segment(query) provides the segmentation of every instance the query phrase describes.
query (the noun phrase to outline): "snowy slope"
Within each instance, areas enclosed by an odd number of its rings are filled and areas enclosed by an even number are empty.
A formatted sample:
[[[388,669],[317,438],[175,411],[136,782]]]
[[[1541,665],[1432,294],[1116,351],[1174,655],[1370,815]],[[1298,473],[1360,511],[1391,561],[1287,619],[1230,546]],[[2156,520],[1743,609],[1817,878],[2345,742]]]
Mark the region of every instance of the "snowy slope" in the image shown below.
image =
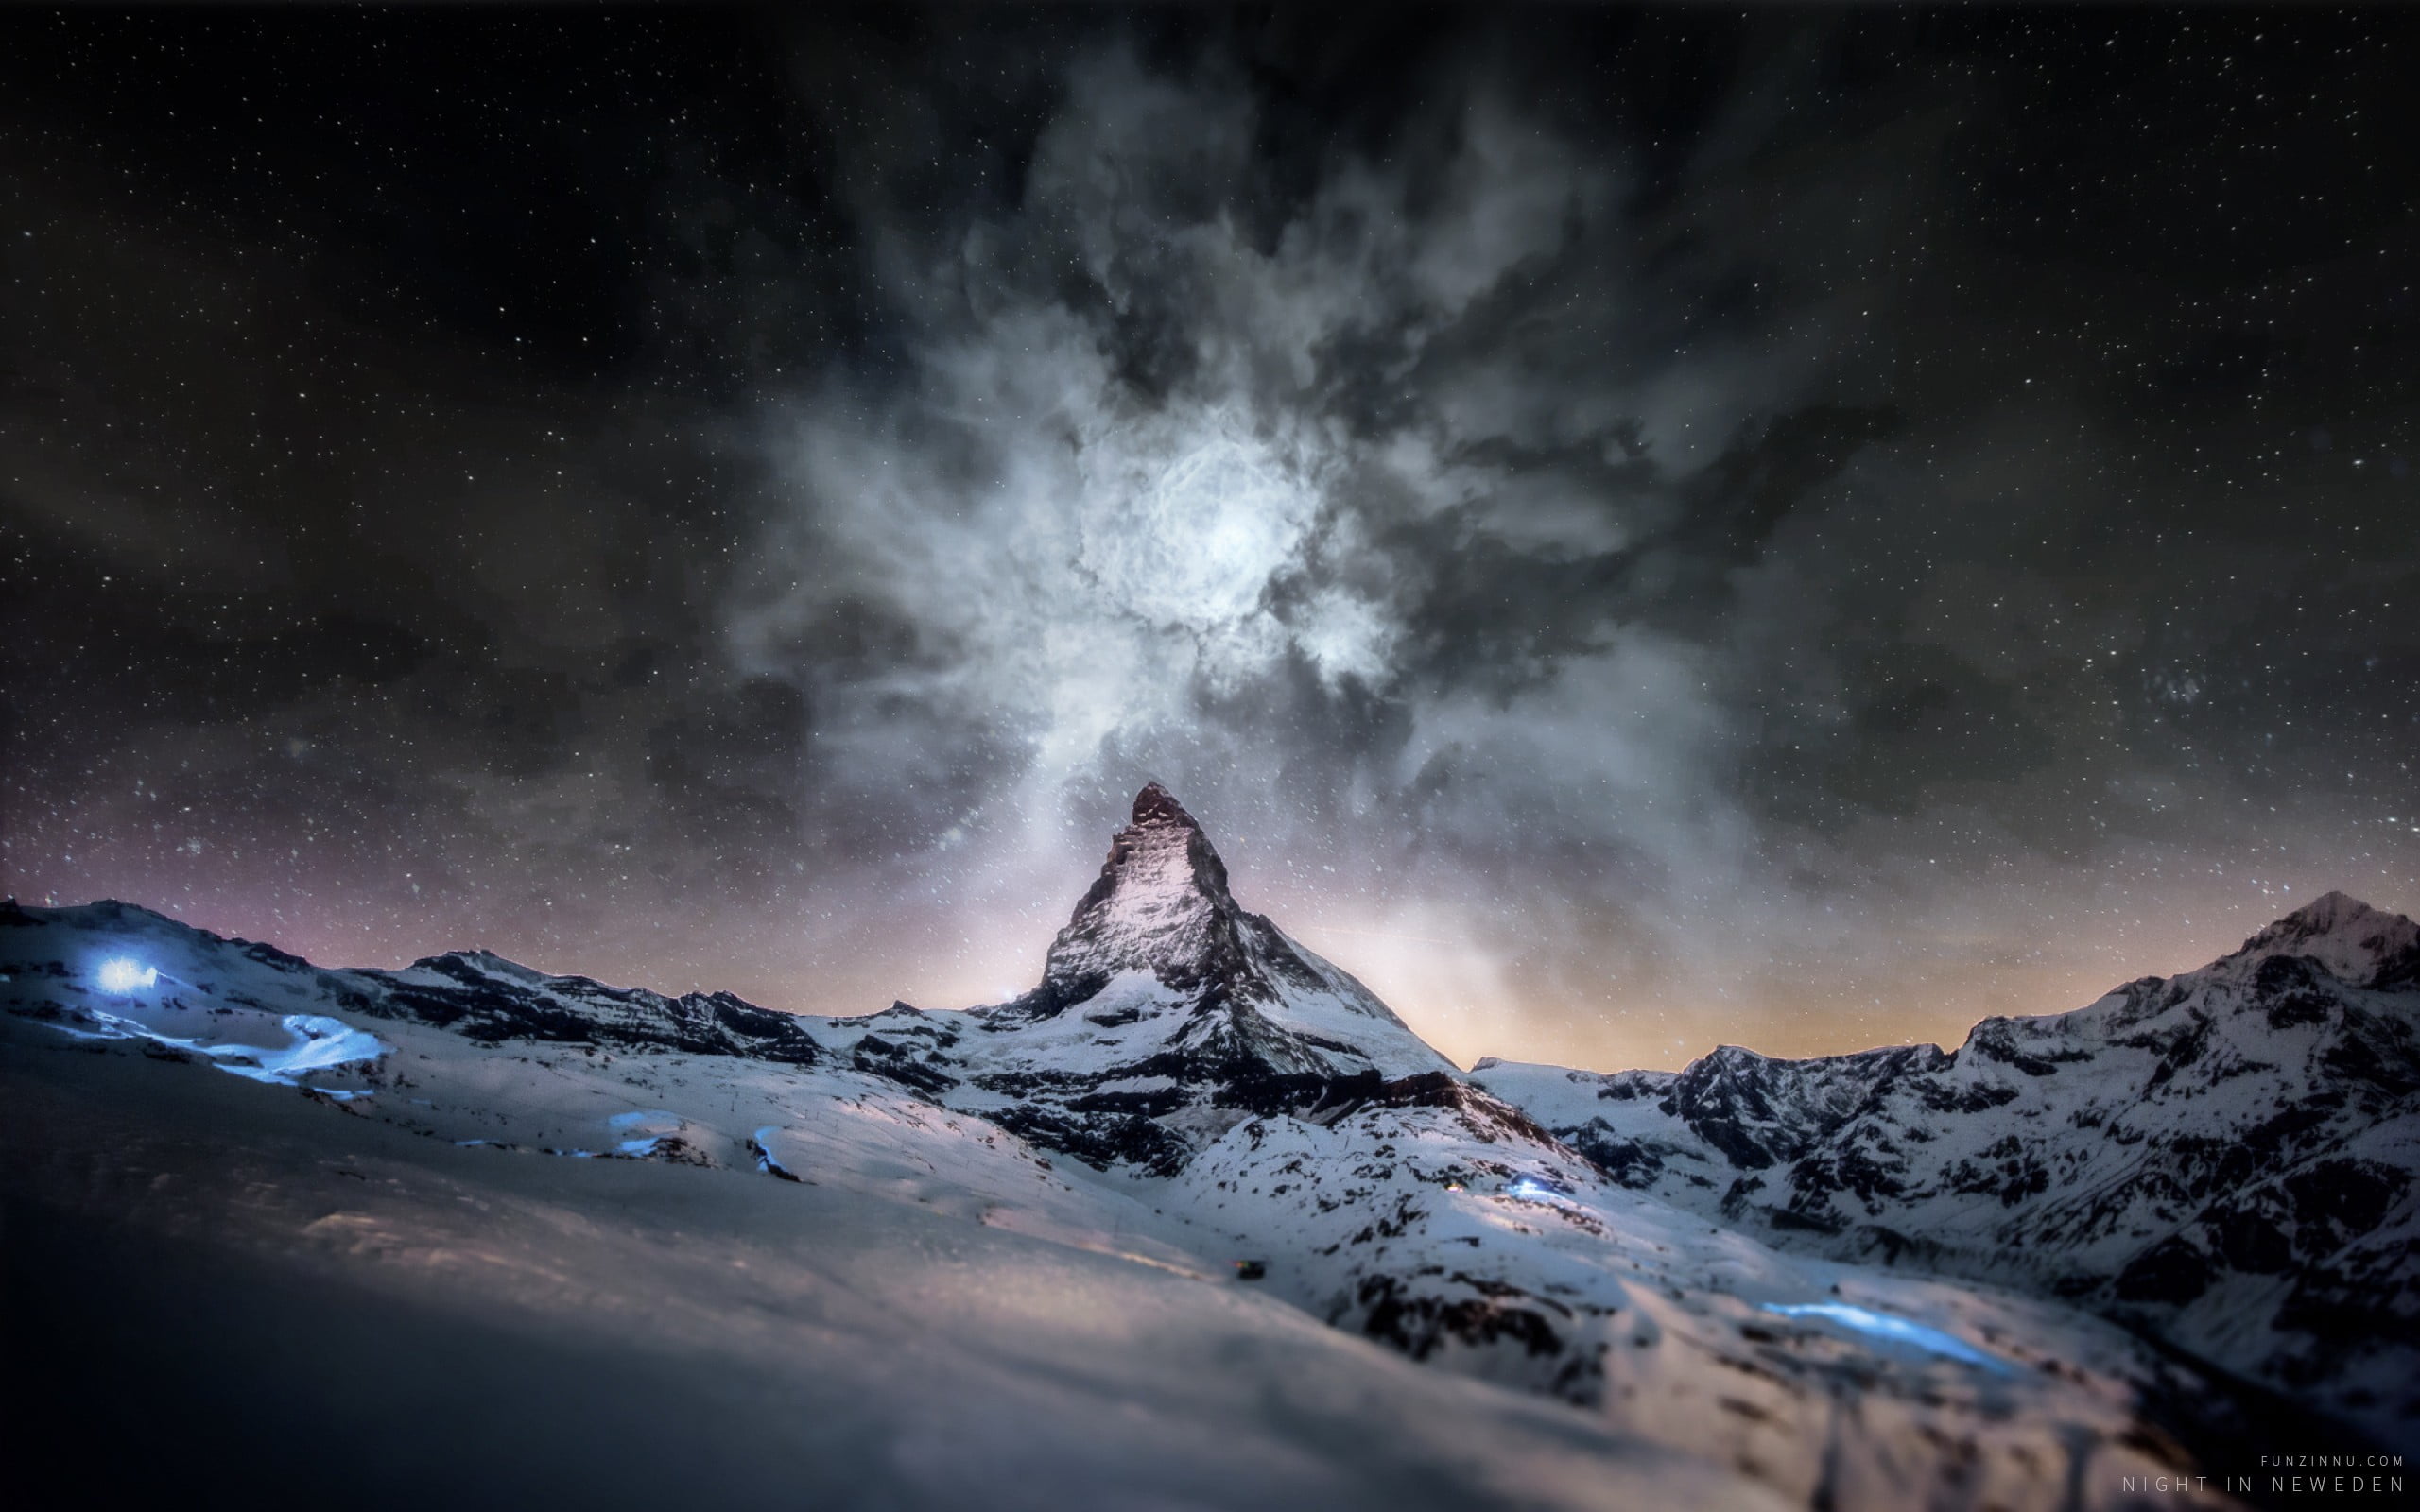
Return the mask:
[[[2212,1071],[2223,1033],[2179,1056],[2182,1004],[2138,983],[2087,1026],[2107,1083],[2083,1074],[2082,1034],[1993,1020],[1955,1057],[1926,1047],[1791,1064],[1728,1050],[1682,1073],[1611,1075],[1488,1063],[1461,1077],[1353,980],[1235,903],[1214,848],[1173,798],[1149,787],[1026,997],[978,1010],[793,1019],[718,994],[671,998],[536,972],[483,953],[440,955],[400,971],[332,971],[115,903],[59,911],[0,907],[0,990],[14,1076],[34,1083],[99,1051],[122,1089],[162,1075],[337,1139],[365,1139],[449,1180],[491,1171],[520,1194],[600,1193],[631,1170],[637,1208],[580,1208],[521,1237],[538,1272],[580,1278],[639,1227],[707,1202],[722,1243],[754,1246],[804,1199],[872,1234],[946,1232],[1008,1255],[997,1286],[1026,1299],[1100,1265],[1158,1278],[1152,1297],[1208,1336],[1243,1306],[1317,1321],[1343,1350],[1334,1380],[1378,1367],[1360,1340],[1457,1379],[1509,1424],[1551,1398],[1591,1449],[1695,1505],[2126,1506],[2136,1484],[2221,1458],[2279,1404],[2057,1299],[2057,1279],[2105,1260],[2118,1279],[2092,1307],[2151,1309],[2185,1348],[2244,1367],[2222,1326],[2247,1313],[2169,1299],[2121,1296],[2152,1240],[2090,1216],[2006,1230],[2008,1172],[1990,1198],[1880,1163],[1914,1152],[1976,1162],[2007,1139],[2057,1173],[2096,1158],[2142,1055],[2176,1063],[2155,1087],[2226,1093],[2169,1110],[2156,1147],[2189,1147],[2189,1124],[2247,1090],[2284,1099],[2291,1086]],[[2279,1007],[2281,974],[2370,971],[2358,994],[2409,991],[2410,925],[2331,904],[2186,994],[2204,1014],[2237,999],[2328,1040],[2321,1059],[2367,1046],[2374,1078],[2410,1045],[2360,1003]],[[1489,1450],[1472,1450],[1456,1495],[1564,1505]],[[2394,1428],[2352,1392],[2392,1389],[2393,1338],[2342,1378],[2320,1372],[2335,1410]],[[2335,1102],[2303,1086],[2304,1126],[2391,1112],[2409,1091]],[[2055,1126],[2021,1099],[2063,1075],[2100,1123]],[[784,1263],[814,1270],[825,1242],[877,1268],[885,1258],[831,1234]],[[952,1317],[953,1347],[990,1350],[973,1300]],[[1401,1469],[1426,1452],[1409,1443],[1355,1464]],[[1118,1398],[1130,1366],[1099,1361],[1100,1393]],[[2270,1341],[2294,1314],[2281,1302],[2257,1315]],[[2062,1245],[2076,1271],[2042,1269],[2035,1257]],[[2161,1504],[2223,1503],[2208,1484]],[[368,1256],[405,1241],[383,1217]],[[2408,1280],[2408,1263],[2380,1250],[2373,1265]],[[1540,1452],[1514,1426],[1502,1454]],[[1244,1365],[1226,1389],[1268,1390]],[[1965,1282],[1908,1274],[1915,1261]]]
[[[1203,1222],[1226,1222],[1269,1263],[1271,1287],[1318,1315],[1440,1367],[1575,1402],[1630,1434],[1713,1456],[1808,1507],[2034,1507],[2125,1505],[2124,1488],[2196,1460],[2175,1435],[2208,1444],[2236,1425],[2221,1382],[2155,1355],[2129,1334],[2064,1308],[1963,1285],[1915,1282],[1867,1267],[1799,1260],[1613,1184],[1516,1113],[1444,1078],[1322,1125],[1281,1115],[1242,1124],[1191,1164],[1176,1183]]]
[[[252,1161],[220,1199],[277,1254],[338,1251],[376,1272],[365,1285],[502,1285],[548,1315],[605,1295],[607,1330],[655,1328],[623,1264],[684,1289],[666,1306],[717,1347],[827,1268],[884,1273],[887,1295],[956,1297],[972,1263],[993,1274],[934,1316],[884,1315],[893,1352],[1027,1356],[1035,1317],[1088,1309],[1096,1263],[1150,1276],[1167,1329],[1215,1336],[1238,1305],[1313,1322],[1344,1351],[1334,1378],[1378,1369],[1369,1392],[1385,1398],[1398,1365],[1482,1393],[1461,1425],[1409,1405],[1403,1427],[1365,1426],[1385,1481],[1433,1452],[1423,1435],[1445,1433],[1475,1464],[1409,1502],[1599,1504],[1613,1486],[1690,1504],[2007,1506],[2117,1505],[2124,1481],[2170,1471],[2226,1419],[2180,1409],[2213,1387],[2102,1325],[2024,1300],[1790,1259],[1616,1187],[1528,1120],[1438,1072],[1383,1081],[1345,1069],[1305,1116],[1244,1113],[1169,1177],[1127,1160],[1097,1169],[856,1062],[850,1035],[916,1042],[895,1011],[868,1021],[803,1021],[814,1049],[777,1035],[699,1029],[701,1006],[456,956],[397,973],[328,971],[129,908],[0,914],[10,1063],[89,1066],[89,1050],[211,1106],[205,1140],[233,1119],[268,1118],[310,1152],[303,1167],[389,1172],[339,1209],[256,1194],[302,1178]],[[348,1014],[343,1048],[276,1091],[229,1075],[219,1046],[288,1042],[285,1022],[306,1004]],[[1525,1458],[1542,1452],[1516,1404],[1554,1398],[1609,1473],[1601,1486],[1534,1494]],[[1030,1433],[1063,1438],[1085,1417],[1167,1399],[1166,1366],[1126,1359],[1122,1336],[1080,1367],[1097,1383]],[[701,1222],[711,1212],[717,1252],[754,1274],[740,1287],[680,1243],[632,1233]],[[1278,1385],[1198,1350],[1187,1368],[1247,1399]],[[160,976],[136,991],[99,989],[99,963],[137,955]],[[927,1237],[885,1255],[902,1213],[960,1253],[937,1277]],[[1069,1474],[1132,1474],[1123,1458],[1096,1452]],[[994,1296],[1017,1347],[990,1339],[981,1299]],[[185,1194],[176,1222],[208,1230],[220,1222]],[[1249,1461],[1270,1434],[1245,1421],[1237,1453]],[[624,1187],[571,1171],[654,1171]],[[802,1233],[790,1204],[818,1202],[820,1227]],[[104,1184],[121,1198],[144,1183],[120,1172]],[[1238,1280],[1240,1260],[1262,1263],[1265,1281]]]
[[[2420,1442],[2420,935],[2411,922],[2333,893],[2260,932],[2231,956],[2174,979],[2144,978],[2074,1013],[1982,1022],[1951,1055],[1926,1046],[1790,1063],[1728,1046],[1675,1075],[1592,1074],[1482,1061],[1473,1081],[1526,1110],[1630,1187],[1800,1252],[1904,1263],[2080,1301],[2252,1378],[2319,1402],[2401,1444]]]
[[[1062,1512],[1070,1507],[1344,1510],[1781,1506],[1737,1474],[1580,1420],[1557,1404],[1452,1378],[1327,1328],[1254,1289],[1117,1254],[1139,1246],[1104,1219],[1100,1244],[968,1218],[943,1206],[954,1165],[908,1180],[886,1136],[858,1141],[785,1070],[645,1051],[641,1090],[619,1082],[628,1061],[527,1044],[487,1047],[409,1024],[388,1037],[395,1071],[366,1102],[337,1106],[0,1013],[0,1317],[12,1506],[731,1509],[771,1506]],[[610,1113],[666,1102],[702,1130],[754,1111],[753,1076],[828,1143],[804,1182],[781,1181],[734,1159],[717,1170],[650,1160],[546,1157],[539,1144],[611,1139]],[[534,1142],[510,1148],[456,1145],[474,1127]],[[411,1108],[440,1138],[370,1109]],[[1047,1215],[1065,1192],[1009,1211]]]

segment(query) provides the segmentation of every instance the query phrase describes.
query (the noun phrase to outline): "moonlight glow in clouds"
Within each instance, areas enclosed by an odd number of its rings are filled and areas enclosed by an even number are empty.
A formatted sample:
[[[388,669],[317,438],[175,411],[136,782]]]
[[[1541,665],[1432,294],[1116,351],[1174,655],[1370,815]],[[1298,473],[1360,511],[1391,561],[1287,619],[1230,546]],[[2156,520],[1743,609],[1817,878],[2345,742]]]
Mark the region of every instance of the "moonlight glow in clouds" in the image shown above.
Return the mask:
[[[1844,925],[1865,915],[1971,940],[1975,922],[1938,885],[1942,830],[1999,844],[2021,818],[1968,819],[2048,708],[1998,714],[2011,694],[1962,690],[2027,644],[1997,624],[1867,668],[1870,615],[1827,571],[1901,551],[1944,488],[1888,454],[1896,379],[1861,359],[1862,311],[1809,287],[1789,320],[1764,307],[1772,227],[1812,222],[1854,243],[1888,214],[1831,225],[1824,199],[1764,203],[1751,252],[1682,251],[1621,212],[1629,159],[1590,146],[1482,71],[1437,100],[1429,146],[1381,158],[1334,144],[1288,198],[1255,198],[1261,101],[1216,67],[1160,73],[1114,43],[1079,57],[1013,193],[936,217],[900,198],[872,162],[847,180],[857,213],[891,232],[875,270],[903,360],[876,380],[839,370],[763,412],[784,498],[723,617],[741,671],[798,687],[814,714],[807,828],[858,833],[888,867],[888,907],[925,910],[969,961],[919,990],[954,1002],[997,990],[1000,957],[1030,959],[1049,928],[1045,899],[1092,869],[1100,819],[1144,774],[1162,778],[1232,835],[1257,904],[1285,909],[1457,1054],[1478,1054],[1528,1005],[1591,1005],[1630,1023],[1629,1057],[1676,1063],[1705,1046],[1685,1024],[1659,1040],[1647,1005],[1805,1000],[1810,963],[1836,985],[1874,969]],[[1968,786],[1933,819],[1905,821],[1917,784],[1886,772],[1850,807],[1807,789],[1852,751],[1910,749],[1943,707],[1970,710],[1944,727]],[[1741,307],[1682,328],[1669,316],[1719,284]],[[2067,627],[2109,618],[2044,589],[2042,618]],[[2061,629],[2081,650],[2140,632]],[[1975,439],[1979,475],[2014,477]]]
[[[842,822],[879,813],[903,906],[929,897],[990,920],[1090,869],[1103,794],[1157,774],[1228,829],[1318,868],[1264,884],[1315,889],[1328,922],[1395,943],[1372,969],[1443,982],[1434,955],[1457,953],[1458,1010],[1504,1006],[1487,959],[1520,940],[1490,908],[1435,909],[1440,890],[1470,894],[1465,846],[1494,852],[1535,824],[1592,850],[1573,898],[1524,901],[1518,929],[1588,931],[1587,916],[1646,885],[1681,899],[1735,894],[1741,822],[1720,782],[1729,753],[1702,656],[1602,602],[1564,606],[1553,578],[1589,572],[1670,518],[1687,473],[1628,463],[1624,412],[1669,407],[1658,374],[1607,368],[1537,394],[1506,363],[1553,360],[1557,343],[1621,325],[1623,301],[1560,293],[1586,316],[1566,337],[1531,334],[1466,366],[1431,369],[1426,353],[1463,335],[1489,301],[1546,299],[1537,281],[1611,213],[1608,170],[1483,89],[1462,104],[1455,152],[1434,181],[1347,155],[1274,232],[1202,203],[1193,186],[1247,179],[1260,125],[1229,80],[1154,78],[1114,45],[1077,66],[1064,112],[1042,133],[1020,202],[921,246],[906,237],[883,266],[915,335],[907,377],[880,387],[840,382],[768,412],[768,436],[794,506],[773,520],[726,622],[746,672],[800,685],[817,718],[817,799]],[[1104,302],[1072,299],[1061,273],[1071,259],[1087,269]],[[967,948],[1030,954],[1029,936],[973,936]],[[881,654],[837,663],[825,649],[838,636]],[[1439,234],[1413,238],[1411,205],[1423,200]],[[1500,582],[1459,583],[1466,563]]]
[[[1316,501],[1261,445],[1222,429],[1166,467],[1155,480],[1137,490],[1126,477],[1096,480],[1085,500],[1081,566],[1098,580],[1103,597],[1150,622],[1204,635],[1232,634],[1259,610],[1272,577],[1294,559],[1316,511]]]

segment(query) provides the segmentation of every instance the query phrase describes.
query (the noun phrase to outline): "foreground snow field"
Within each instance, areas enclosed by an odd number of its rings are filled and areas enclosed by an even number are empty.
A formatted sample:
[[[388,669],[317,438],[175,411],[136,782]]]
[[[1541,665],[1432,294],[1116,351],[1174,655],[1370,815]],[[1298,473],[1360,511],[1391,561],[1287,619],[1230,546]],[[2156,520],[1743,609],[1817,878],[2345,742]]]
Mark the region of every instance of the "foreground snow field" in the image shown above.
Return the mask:
[[[2280,1301],[2255,1317],[2266,1353],[2249,1360],[2145,1338],[2193,1298],[2084,1297],[2155,1310],[2116,1322],[2061,1299],[2053,1281],[2154,1247],[2148,1197],[2060,1268],[2034,1263],[1924,1175],[1820,1188],[1909,1206],[1895,1247],[1798,1199],[1746,1198],[1842,1149],[1988,1151],[1979,1121],[1997,1117],[2049,1171],[2088,1170],[2107,1122],[2135,1117],[2121,1057],[2056,1060],[2100,1124],[2002,1115],[2011,1057],[1905,1052],[1806,1064],[1715,1058],[1717,1079],[1446,1065],[1350,977],[1234,904],[1217,853],[1180,805],[1149,788],[1030,994],[996,1008],[799,1020],[719,995],[669,1000],[459,954],[394,972],[329,971],[118,904],[0,913],[0,1175],[16,1373],[11,1418],[55,1447],[101,1437],[154,1452],[69,1459],[93,1478],[276,1501],[300,1474],[376,1504],[527,1504],[535,1489],[608,1505],[1310,1506],[2078,1507],[2226,1505],[2225,1460],[2254,1439],[2294,1450],[2411,1434],[2387,1381],[2419,1354],[2388,1332],[2333,1379],[2323,1421],[2201,1358],[2256,1375],[2280,1356]],[[2410,1228],[2409,1088],[2310,1101],[2388,1200],[2295,1229],[2277,1284],[2308,1284],[2331,1242],[2411,1284],[2391,1248]],[[2328,903],[2328,917],[2267,954],[2361,977],[2359,1029],[2392,1060],[2411,1046],[2397,920]],[[1977,1032],[1986,1044],[2100,1043],[2023,1024]],[[2237,1096],[2170,1103],[2159,1151],[2204,1107],[2253,1107]],[[2285,1032],[2309,1028],[2311,987],[2299,973]]]
[[[1430,1371],[1207,1269],[1122,1258],[1115,1232],[1039,1237],[949,1211],[946,1180],[917,1194],[871,1142],[861,1176],[810,1186],[755,1172],[470,1146],[210,1072],[72,1041],[13,1019],[0,1027],[0,1121],[11,1365],[12,1484],[29,1485],[28,1462],[55,1449],[76,1505],[109,1505],[112,1489],[154,1492],[161,1503],[685,1507],[1638,1506],[1650,1494],[1699,1505],[1779,1505],[1722,1470],[1625,1436],[1555,1404]],[[538,1065],[499,1052],[464,1066],[506,1079]]]

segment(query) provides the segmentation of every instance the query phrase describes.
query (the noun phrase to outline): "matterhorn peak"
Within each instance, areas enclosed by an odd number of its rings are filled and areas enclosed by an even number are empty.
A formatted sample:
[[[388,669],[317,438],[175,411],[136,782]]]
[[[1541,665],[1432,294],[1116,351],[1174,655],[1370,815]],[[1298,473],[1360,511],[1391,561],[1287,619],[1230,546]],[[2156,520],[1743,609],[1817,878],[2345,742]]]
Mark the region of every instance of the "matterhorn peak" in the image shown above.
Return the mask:
[[[1120,971],[1144,971],[1173,987],[1189,987],[1234,965],[1241,951],[1236,933],[1237,914],[1223,864],[1200,825],[1166,787],[1152,781],[1135,796],[1132,823],[1115,835],[1100,872],[1050,948],[1043,990],[1055,1001],[1071,1002],[1088,998]]]
[[[1198,1064],[1203,1074],[1340,1074],[1375,1070],[1393,1076],[1445,1069],[1450,1064],[1421,1041],[1357,980],[1289,939],[1269,919],[1240,907],[1230,892],[1227,870],[1201,826],[1163,784],[1151,781],[1134,797],[1131,823],[1115,833],[1098,875],[1051,944],[1042,984],[1002,1009],[994,1023],[1038,1024],[1081,1006],[1083,1023],[1152,1047],[1141,1059],[1172,1053],[1178,1059],[1155,1065]]]
[[[2231,959],[2255,962],[2281,956],[2312,957],[2338,977],[2358,986],[2373,985],[2390,975],[2405,975],[2420,968],[2420,927],[2408,918],[2374,907],[2341,891],[2331,891],[2312,902],[2283,917],[2251,936]]]
[[[1157,781],[1150,781],[1137,794],[1132,804],[1132,822],[1137,826],[1155,824],[1172,824],[1200,833],[1201,826],[1166,787]]]

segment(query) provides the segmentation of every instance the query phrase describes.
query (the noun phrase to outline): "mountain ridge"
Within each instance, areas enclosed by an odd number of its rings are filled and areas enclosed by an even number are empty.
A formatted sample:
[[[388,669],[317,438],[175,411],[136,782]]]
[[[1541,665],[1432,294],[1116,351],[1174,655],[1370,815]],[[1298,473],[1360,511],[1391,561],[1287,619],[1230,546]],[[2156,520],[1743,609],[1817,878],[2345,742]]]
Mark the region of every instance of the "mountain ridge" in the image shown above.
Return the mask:
[[[1677,1073],[1596,1074],[1496,1061],[1475,1068],[1471,1079],[1526,1111],[1623,1184],[1796,1252],[1907,1265],[2077,1300],[2237,1371],[2380,1424],[2420,1420],[2411,1372],[2420,1351],[2420,1009],[2412,921],[2333,892],[2252,935],[2238,950],[2174,978],[2145,977],[2064,1014],[1980,1020],[1961,1044],[1782,1061],[1726,1047]]]
[[[667,1091],[609,1131],[419,1112],[408,1064],[340,1045],[291,1064],[197,1033],[197,1012],[268,1015],[294,1037],[359,1033],[574,1069],[638,1089],[692,1064],[705,1083],[821,1087],[908,1143],[880,1160],[931,1167],[972,1139],[1012,1194],[1062,1157],[1271,1255],[1273,1291],[1318,1317],[1420,1358],[1616,1415],[1667,1442],[1720,1442],[1752,1458],[1819,1430],[1825,1394],[1842,1389],[1817,1334],[1774,1332],[1771,1309],[1858,1319],[1893,1305],[1870,1279],[1857,1306],[1824,1301],[1819,1278],[1891,1273],[1945,1321],[2017,1305],[1943,1290],[1949,1278],[2096,1312],[2180,1352],[2171,1362],[2114,1340],[2090,1346],[2092,1390],[2152,1415],[2157,1434],[2215,1435],[2231,1386],[2190,1376],[2201,1360],[2399,1442],[2420,1439],[2412,1175],[2420,1170],[2411,922],[2332,893],[2255,934],[2239,951],[2179,978],[2144,978],[2068,1014],[1980,1020],[1956,1050],[1903,1045],[1792,1062],[1725,1045],[1677,1072],[1594,1073],[1483,1058],[1465,1074],[1430,1049],[1361,985],[1234,901],[1223,863],[1197,820],[1156,782],[1144,789],[1028,994],[994,1005],[821,1018],[776,1013],[726,993],[661,994],[534,971],[485,951],[443,953],[393,971],[328,971],[269,946],[224,939],[129,903],[0,911],[1,952],[34,963],[10,1011],[171,1058],[199,1057],[463,1143],[749,1169],[805,1181],[853,1135],[779,1111],[762,1126],[719,1127]],[[2020,1439],[1994,1440],[1931,1364],[1885,1392],[1987,1456],[2014,1485],[2033,1486]],[[1770,1378],[1736,1421],[1641,1405],[1706,1369]],[[162,972],[156,995],[114,998],[90,986],[102,949],[141,951]],[[1790,1493],[1839,1501],[1879,1438],[1832,1468],[1786,1456]],[[2010,1348],[2006,1332],[1975,1336],[1980,1360]],[[2070,1338],[2063,1312],[2024,1324]]]

